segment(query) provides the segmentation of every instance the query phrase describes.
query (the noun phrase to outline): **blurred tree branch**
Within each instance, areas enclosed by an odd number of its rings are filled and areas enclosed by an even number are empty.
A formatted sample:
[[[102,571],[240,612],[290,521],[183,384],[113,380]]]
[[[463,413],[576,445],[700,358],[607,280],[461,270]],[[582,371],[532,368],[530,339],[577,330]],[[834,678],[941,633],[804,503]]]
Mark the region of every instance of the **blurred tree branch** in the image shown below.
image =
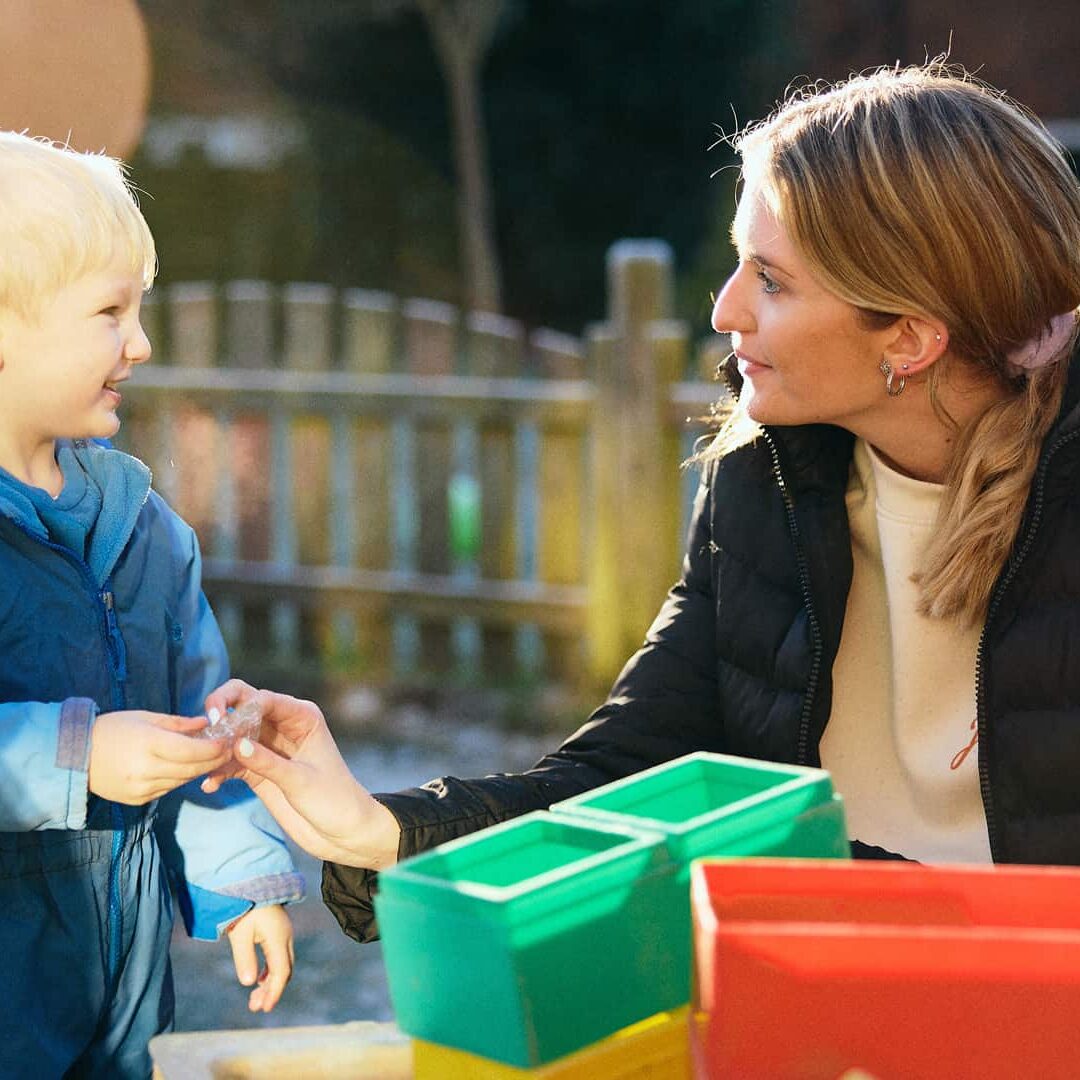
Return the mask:
[[[466,303],[472,310],[501,311],[501,275],[495,238],[486,132],[480,100],[481,73],[504,6],[504,0],[415,0],[427,24],[449,91],[452,137],[458,185],[457,198],[459,225],[459,238],[466,277]]]

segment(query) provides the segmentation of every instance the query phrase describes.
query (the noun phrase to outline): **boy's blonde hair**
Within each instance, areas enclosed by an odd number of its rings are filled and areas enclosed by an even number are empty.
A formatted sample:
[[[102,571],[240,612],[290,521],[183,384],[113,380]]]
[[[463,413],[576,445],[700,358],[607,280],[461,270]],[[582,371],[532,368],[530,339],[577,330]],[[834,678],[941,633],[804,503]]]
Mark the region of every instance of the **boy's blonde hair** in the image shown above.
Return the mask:
[[[937,403],[937,389],[949,363],[969,364],[1002,384],[1004,397],[959,433],[936,528],[918,576],[923,613],[977,620],[985,613],[992,588],[1014,544],[1043,439],[1058,414],[1068,374],[1067,354],[1039,370],[1019,372],[1009,365],[1007,354],[1045,333],[1052,319],[1080,306],[1080,187],[1060,146],[1033,116],[995,91],[939,60],[915,67],[881,69],[835,86],[798,91],[771,117],[736,140],[747,182],[761,192],[818,280],[833,293],[855,306],[868,327],[889,325],[898,314],[913,313],[941,320],[949,329],[949,354],[929,371],[929,394],[944,421],[952,422]],[[718,456],[750,440],[757,429],[737,407],[704,457]]]
[[[153,283],[157,262],[154,240],[120,162],[105,155],[80,152],[48,140],[0,130],[0,308],[9,308],[25,319],[36,319],[49,298],[64,286],[120,257],[128,259],[132,272],[140,276],[146,289]]]

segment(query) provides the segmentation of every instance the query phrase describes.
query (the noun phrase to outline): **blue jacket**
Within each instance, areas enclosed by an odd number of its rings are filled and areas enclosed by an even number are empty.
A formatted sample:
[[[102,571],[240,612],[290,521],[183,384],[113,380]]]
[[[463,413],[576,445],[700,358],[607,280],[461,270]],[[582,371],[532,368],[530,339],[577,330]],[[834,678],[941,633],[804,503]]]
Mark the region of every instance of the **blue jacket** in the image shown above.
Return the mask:
[[[116,833],[115,858],[121,859],[124,835],[151,818],[190,936],[214,940],[228,923],[254,906],[300,899],[304,888],[276,824],[245,784],[230,781],[213,797],[201,793],[196,780],[147,808],[118,807],[87,793],[90,733],[97,713],[131,708],[182,715],[200,715],[206,694],[228,677],[228,661],[221,635],[200,586],[200,556],[194,532],[150,489],[150,471],[140,462],[116,450],[79,441],[71,445],[79,461],[104,492],[104,501],[85,561],[51,540],[28,499],[13,484],[0,481],[0,784],[0,835],[83,829],[106,821]]]

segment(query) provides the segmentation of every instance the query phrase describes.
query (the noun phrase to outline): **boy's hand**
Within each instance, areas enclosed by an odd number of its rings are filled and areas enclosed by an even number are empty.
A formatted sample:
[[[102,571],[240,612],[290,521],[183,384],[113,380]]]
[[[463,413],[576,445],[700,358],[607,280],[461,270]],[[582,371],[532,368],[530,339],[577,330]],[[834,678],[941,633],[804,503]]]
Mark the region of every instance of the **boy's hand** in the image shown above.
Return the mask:
[[[268,1012],[274,1008],[291,976],[294,964],[293,933],[290,917],[282,906],[275,905],[251,910],[235,922],[227,931],[239,983],[246,986],[255,985],[249,997],[248,1010]],[[256,944],[261,947],[265,964],[259,971]]]
[[[130,805],[142,805],[199,776],[219,768],[231,759],[230,746],[218,740],[190,738],[207,724],[204,717],[188,718],[133,710],[107,713],[98,716],[91,729],[88,781],[89,791],[105,799]]]

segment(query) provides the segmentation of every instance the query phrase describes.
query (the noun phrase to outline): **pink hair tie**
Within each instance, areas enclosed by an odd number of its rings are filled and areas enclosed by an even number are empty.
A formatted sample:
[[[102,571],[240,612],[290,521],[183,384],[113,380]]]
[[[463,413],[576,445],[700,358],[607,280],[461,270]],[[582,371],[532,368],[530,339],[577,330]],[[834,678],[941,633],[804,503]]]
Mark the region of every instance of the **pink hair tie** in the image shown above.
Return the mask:
[[[1048,331],[1030,339],[1014,350],[1006,354],[1006,360],[1010,367],[1018,374],[1040,368],[1054,361],[1071,337],[1076,327],[1076,311],[1070,311],[1051,318]]]

